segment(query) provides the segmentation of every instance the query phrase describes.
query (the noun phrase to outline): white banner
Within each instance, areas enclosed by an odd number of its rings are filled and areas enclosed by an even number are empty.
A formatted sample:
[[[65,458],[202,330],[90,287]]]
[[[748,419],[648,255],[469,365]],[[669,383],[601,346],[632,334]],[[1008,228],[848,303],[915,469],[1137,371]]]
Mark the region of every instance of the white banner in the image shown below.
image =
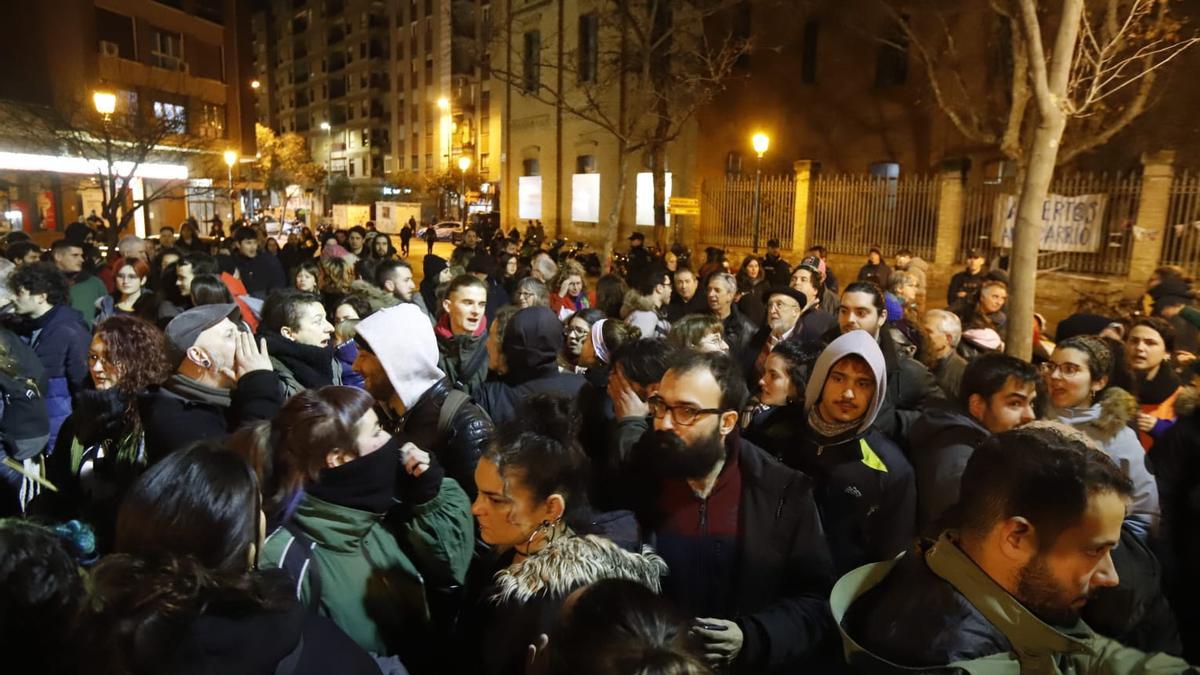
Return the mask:
[[[598,223],[600,216],[600,174],[596,173],[588,174],[573,174],[572,188],[572,220],[576,222],[593,223]]]
[[[1108,196],[1104,194],[1094,194],[1071,197],[1049,194],[1044,201],[1041,217],[1041,233],[1038,249],[1043,251],[1078,252],[1096,252],[1104,236],[1102,231]],[[1012,248],[1013,229],[1016,221],[1017,199],[1016,195],[1002,195],[997,198],[993,222],[992,245],[1004,248]]]
[[[542,218],[542,176],[520,176],[518,180],[518,218],[524,220],[538,220]]]

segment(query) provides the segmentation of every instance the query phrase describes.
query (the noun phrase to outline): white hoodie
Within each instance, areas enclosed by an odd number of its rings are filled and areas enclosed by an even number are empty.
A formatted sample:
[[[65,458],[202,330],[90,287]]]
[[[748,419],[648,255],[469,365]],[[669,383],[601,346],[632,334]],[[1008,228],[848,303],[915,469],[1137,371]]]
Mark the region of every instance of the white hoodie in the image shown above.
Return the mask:
[[[378,311],[357,324],[356,333],[366,341],[379,360],[393,387],[406,409],[411,409],[425,392],[446,376],[438,367],[439,352],[433,328],[425,314],[414,304],[406,303]]]

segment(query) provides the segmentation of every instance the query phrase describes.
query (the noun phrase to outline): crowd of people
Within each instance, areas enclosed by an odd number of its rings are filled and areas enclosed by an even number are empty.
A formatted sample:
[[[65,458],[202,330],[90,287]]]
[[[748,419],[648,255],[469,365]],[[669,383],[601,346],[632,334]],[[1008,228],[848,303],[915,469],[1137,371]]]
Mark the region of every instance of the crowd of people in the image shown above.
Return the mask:
[[[1145,311],[1129,318],[1078,314],[1059,322],[1052,342],[1039,321],[1031,362],[1004,355],[1007,276],[972,250],[941,302],[930,297],[930,266],[910,251],[873,249],[853,280],[840,285],[824,248],[815,245],[791,264],[775,240],[733,269],[716,248],[694,266],[687,250],[652,251],[635,232],[627,255],[598,278],[532,223],[525,235],[484,225],[465,231],[448,259],[427,248],[418,282],[408,258],[412,227],[399,248],[373,226],[289,234],[283,245],[256,223],[234,223],[229,235],[204,237],[192,221],[145,239],[126,235],[106,252],[88,223],[75,223],[45,252],[20,231],[3,241],[0,347],[0,641],[15,672],[70,673],[700,674],[711,673],[1186,673],[1200,656],[1200,530],[1200,425],[1193,354],[1200,318],[1185,271],[1162,267],[1151,281]]]

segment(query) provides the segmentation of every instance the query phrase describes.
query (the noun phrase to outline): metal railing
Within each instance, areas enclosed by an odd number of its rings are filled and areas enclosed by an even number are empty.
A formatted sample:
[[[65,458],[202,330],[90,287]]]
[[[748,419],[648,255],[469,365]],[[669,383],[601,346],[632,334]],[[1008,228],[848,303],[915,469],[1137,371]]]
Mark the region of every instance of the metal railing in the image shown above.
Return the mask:
[[[817,175],[812,180],[810,196],[810,244],[824,246],[831,252],[865,256],[871,246],[881,246],[888,258],[899,248],[910,248],[916,255],[931,260],[935,251],[938,211],[940,200],[940,183],[936,176],[910,176],[898,178],[883,178],[870,175],[835,175]]]
[[[728,176],[715,184],[706,183],[702,185],[699,239],[704,244],[723,247],[749,247],[753,240],[755,176]],[[759,239],[761,249],[765,249],[767,240],[778,239],[783,249],[792,249],[795,224],[795,179],[792,175],[762,176]],[[798,242],[796,246],[803,246],[803,242]]]
[[[1083,252],[1042,251],[1039,256],[1039,269],[1103,275],[1126,275],[1129,271],[1133,237],[1133,224],[1136,218],[1141,190],[1140,175],[1078,173],[1056,177],[1051,184],[1050,193],[1070,197],[1097,194],[1107,195],[1107,202],[1098,235],[1099,240],[1095,251]],[[990,260],[1007,253],[994,238],[995,225],[1002,200],[1017,193],[1017,187],[1013,179],[1004,182],[969,186],[964,189],[963,232],[957,261],[962,262],[968,249],[979,248]]]
[[[1171,185],[1165,230],[1162,234],[1163,238],[1162,252],[1160,262],[1165,265],[1178,265],[1188,270],[1193,276],[1200,272],[1200,174],[1185,172],[1175,176]]]

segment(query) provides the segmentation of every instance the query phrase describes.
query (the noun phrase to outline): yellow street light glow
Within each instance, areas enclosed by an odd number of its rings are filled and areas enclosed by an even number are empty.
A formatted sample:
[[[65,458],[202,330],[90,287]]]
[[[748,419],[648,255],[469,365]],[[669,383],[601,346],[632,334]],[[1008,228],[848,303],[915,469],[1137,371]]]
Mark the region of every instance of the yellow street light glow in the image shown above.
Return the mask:
[[[464,172],[470,168],[472,161],[470,157],[465,155],[459,157],[458,161],[458,165],[461,171]]]
[[[231,167],[238,161],[238,153],[233,150],[226,150],[224,153],[224,160],[227,165]]]
[[[440,110],[445,111],[449,110],[450,106],[449,100],[445,97],[440,97],[437,101],[437,105]]]
[[[250,81],[250,87],[255,90],[259,89],[261,85],[260,81],[256,79]]]
[[[763,133],[757,133],[752,138],[752,146],[760,159],[768,149],[770,141],[769,137]]]
[[[97,112],[103,115],[110,115],[115,112],[116,102],[116,95],[110,92],[100,91],[93,92],[93,100],[94,106]]]
[[[320,129],[325,130],[327,131],[331,129],[331,125],[326,121],[324,121],[319,124]]]

